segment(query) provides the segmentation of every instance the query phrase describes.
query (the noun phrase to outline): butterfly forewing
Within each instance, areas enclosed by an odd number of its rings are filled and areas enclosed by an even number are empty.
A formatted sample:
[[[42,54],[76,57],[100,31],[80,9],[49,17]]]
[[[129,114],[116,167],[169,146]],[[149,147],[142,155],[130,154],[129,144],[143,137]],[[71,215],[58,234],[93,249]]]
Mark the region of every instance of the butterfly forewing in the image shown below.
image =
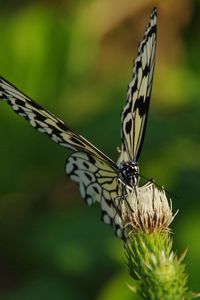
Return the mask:
[[[85,151],[94,154],[104,160],[109,164],[114,167],[116,167],[115,163],[103,153],[88,141],[72,129],[62,121],[49,112],[36,102],[27,96],[22,92],[10,83],[1,77],[0,78],[0,98],[8,103],[17,114],[23,117],[28,120],[31,125],[40,132],[47,134],[52,140],[62,146],[76,151],[79,150]]]
[[[157,13],[155,8],[151,15],[150,21],[146,29],[143,40],[139,43],[137,59],[135,59],[133,71],[133,76],[132,80],[129,85],[127,95],[127,101],[122,113],[121,119],[122,125],[121,133],[122,141],[121,151],[118,163],[130,161],[137,161],[140,154],[143,143],[145,132],[151,94],[153,77],[155,60],[156,38],[156,27]]]
[[[117,200],[122,194],[122,186],[118,178],[118,173],[105,162],[100,160],[92,154],[81,152],[75,152],[67,159],[66,168],[66,172],[70,178],[74,181],[79,184],[79,188],[81,195],[88,205],[90,205],[95,202],[99,202],[101,206],[102,214],[102,220],[106,223],[111,225],[114,229],[116,233],[119,237],[122,237],[123,233],[120,212],[120,208],[119,203]]]

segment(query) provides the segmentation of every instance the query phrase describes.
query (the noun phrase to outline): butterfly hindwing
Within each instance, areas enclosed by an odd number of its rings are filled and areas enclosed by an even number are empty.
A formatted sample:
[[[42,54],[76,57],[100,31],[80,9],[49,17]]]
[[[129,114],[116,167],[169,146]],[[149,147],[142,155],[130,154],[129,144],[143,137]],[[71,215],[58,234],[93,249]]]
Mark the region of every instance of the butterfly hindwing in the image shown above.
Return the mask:
[[[70,178],[72,180],[79,184],[79,189],[82,197],[86,202],[89,206],[90,205],[95,202],[100,203],[102,212],[102,220],[107,224],[111,225],[115,231],[118,236],[122,237],[122,228],[120,212],[119,201],[116,200],[122,195],[122,189],[121,184],[118,178],[118,175],[114,169],[109,166],[106,162],[102,161],[98,158],[91,154],[82,152],[75,152],[67,159],[66,168],[66,172]]]
[[[133,76],[132,80],[129,85],[127,95],[127,101],[122,113],[121,119],[122,123],[121,135],[122,139],[121,153],[119,158],[118,163],[129,161],[137,161],[140,154],[143,143],[145,132],[149,108],[150,98],[151,94],[153,77],[155,60],[156,40],[156,36],[157,28],[156,30],[157,13],[155,8],[151,15],[150,21],[146,29],[143,40],[139,43],[137,58],[135,59],[133,71]]]

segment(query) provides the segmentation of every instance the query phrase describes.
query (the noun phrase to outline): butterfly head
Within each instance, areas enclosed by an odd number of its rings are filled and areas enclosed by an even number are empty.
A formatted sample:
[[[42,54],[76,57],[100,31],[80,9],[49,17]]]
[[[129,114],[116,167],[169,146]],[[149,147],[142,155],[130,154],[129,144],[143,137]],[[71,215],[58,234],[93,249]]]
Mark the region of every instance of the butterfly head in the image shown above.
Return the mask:
[[[123,162],[119,165],[119,169],[120,177],[124,182],[132,187],[133,187],[138,184],[139,178],[139,168],[137,163],[133,161],[128,161],[130,162]]]

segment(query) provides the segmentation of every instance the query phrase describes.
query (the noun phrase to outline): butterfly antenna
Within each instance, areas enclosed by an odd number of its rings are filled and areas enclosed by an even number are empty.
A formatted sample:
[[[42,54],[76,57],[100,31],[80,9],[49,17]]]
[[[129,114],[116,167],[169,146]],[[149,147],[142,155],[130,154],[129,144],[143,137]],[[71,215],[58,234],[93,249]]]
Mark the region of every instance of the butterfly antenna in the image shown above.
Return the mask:
[[[145,179],[146,180],[153,182],[153,183],[161,189],[164,189],[167,194],[172,197],[176,199],[178,199],[178,197],[167,190],[163,188],[163,186],[158,185],[160,184],[155,183],[154,179],[150,179],[140,174],[139,175],[140,177]]]

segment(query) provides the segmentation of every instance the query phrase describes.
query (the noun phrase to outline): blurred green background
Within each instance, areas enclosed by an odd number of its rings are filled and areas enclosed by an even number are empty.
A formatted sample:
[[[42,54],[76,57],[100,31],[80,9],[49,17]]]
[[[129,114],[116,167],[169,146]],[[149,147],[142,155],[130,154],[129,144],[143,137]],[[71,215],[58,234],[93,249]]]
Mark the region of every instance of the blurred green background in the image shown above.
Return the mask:
[[[131,76],[132,61],[136,54],[138,42],[142,37],[153,6],[158,5],[158,44],[153,92],[146,137],[140,160],[141,174],[151,178],[171,192],[177,195],[178,199],[173,199],[173,210],[180,209],[172,227],[174,234],[174,248],[180,254],[188,247],[186,262],[190,287],[195,291],[200,291],[200,233],[199,169],[200,102],[200,2],[188,0],[168,1],[99,0],[77,1],[64,0],[38,1],[8,0],[0,5],[0,74],[69,124],[112,158],[117,159],[116,147],[120,145],[120,113],[126,98],[126,89]],[[127,283],[133,284],[125,267],[122,242],[115,237],[111,229],[99,221],[100,212],[98,206],[88,208],[80,197],[77,186],[67,178],[64,172],[64,164],[69,152],[55,144],[45,136],[36,132],[24,119],[17,117],[5,103],[0,103],[0,167],[0,300],[22,300],[37,299],[60,300],[67,299],[124,300],[135,299],[127,287]]]

